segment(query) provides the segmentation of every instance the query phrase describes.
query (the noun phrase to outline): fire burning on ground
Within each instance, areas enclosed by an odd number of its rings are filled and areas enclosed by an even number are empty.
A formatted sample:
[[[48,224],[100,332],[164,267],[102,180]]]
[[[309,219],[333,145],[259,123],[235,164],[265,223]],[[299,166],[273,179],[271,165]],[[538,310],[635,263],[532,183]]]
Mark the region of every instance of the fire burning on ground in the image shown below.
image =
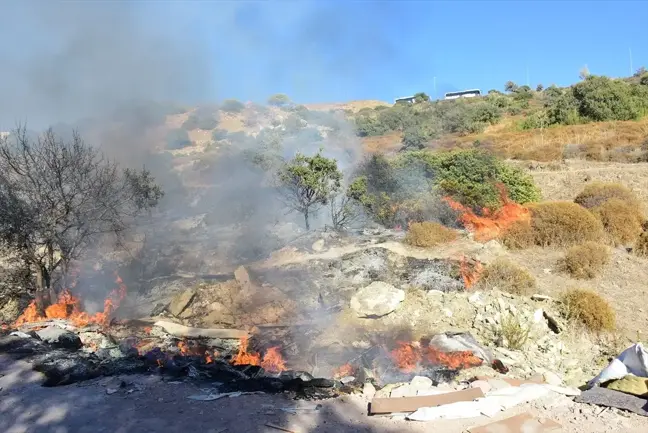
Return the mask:
[[[112,313],[117,309],[126,295],[127,289],[120,276],[115,271],[116,283],[119,287],[112,291],[104,301],[104,310],[91,315],[81,310],[80,303],[80,299],[72,295],[68,289],[64,289],[60,294],[57,303],[49,306],[45,310],[43,315],[40,314],[35,300],[30,303],[23,313],[19,316],[14,325],[16,327],[26,323],[45,321],[49,319],[66,319],[76,326],[80,327],[90,324],[98,324],[104,326],[108,326],[110,322]]]
[[[244,337],[241,339],[238,353],[236,355],[232,360],[232,365],[249,365],[260,366],[266,371],[274,373],[278,373],[286,370],[286,365],[279,347],[269,347],[263,357],[259,354],[255,352],[248,352],[248,339]]]
[[[437,366],[441,365],[456,370],[480,366],[484,361],[476,356],[470,351],[448,352],[442,352],[430,346],[425,346],[417,342],[397,342],[398,347],[390,352],[391,359],[398,367],[402,371],[408,373],[412,373],[417,371],[427,365]]]
[[[530,218],[530,211],[525,207],[509,199],[506,189],[501,183],[497,185],[500,192],[500,198],[503,204],[501,208],[495,211],[485,208],[482,209],[482,216],[477,215],[469,208],[455,201],[448,197],[443,198],[452,209],[461,213],[459,219],[466,228],[474,233],[474,239],[481,242],[485,242],[497,238],[514,223],[518,221],[528,221]]]
[[[465,255],[461,257],[460,264],[460,273],[464,283],[465,289],[470,289],[476,284],[484,270],[483,266],[480,261],[476,261],[471,265]]]

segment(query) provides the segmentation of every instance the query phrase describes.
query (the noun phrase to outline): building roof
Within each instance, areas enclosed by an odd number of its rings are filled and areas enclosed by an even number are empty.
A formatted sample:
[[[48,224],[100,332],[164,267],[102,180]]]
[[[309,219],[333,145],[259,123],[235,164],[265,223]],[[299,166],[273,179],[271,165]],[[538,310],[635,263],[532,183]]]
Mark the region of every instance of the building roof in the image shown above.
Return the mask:
[[[449,92],[445,93],[445,95],[459,94],[466,93],[474,93],[476,92],[481,93],[481,90],[479,89],[469,89],[465,90]]]

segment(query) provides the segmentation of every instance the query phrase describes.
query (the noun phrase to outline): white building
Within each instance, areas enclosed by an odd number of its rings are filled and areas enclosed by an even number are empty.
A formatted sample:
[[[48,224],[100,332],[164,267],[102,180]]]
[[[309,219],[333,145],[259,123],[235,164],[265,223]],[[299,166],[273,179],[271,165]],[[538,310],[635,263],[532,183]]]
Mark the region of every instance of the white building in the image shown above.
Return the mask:
[[[407,97],[396,98],[394,101],[395,104],[400,103],[414,103],[415,101],[415,96],[405,96]]]
[[[450,92],[446,93],[444,98],[445,100],[463,98],[468,98],[477,97],[481,96],[481,93],[479,89],[468,89],[470,90],[466,90],[454,92]]]

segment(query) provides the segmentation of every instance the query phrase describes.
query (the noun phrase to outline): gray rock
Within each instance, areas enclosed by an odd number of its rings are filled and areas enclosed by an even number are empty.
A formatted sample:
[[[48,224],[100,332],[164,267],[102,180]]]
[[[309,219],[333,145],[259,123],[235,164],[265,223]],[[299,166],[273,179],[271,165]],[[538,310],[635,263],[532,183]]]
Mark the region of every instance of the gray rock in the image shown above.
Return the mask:
[[[193,299],[197,291],[193,288],[189,288],[174,297],[170,303],[168,309],[171,314],[175,316],[180,316],[182,312],[186,309]]]
[[[350,307],[361,317],[382,317],[394,311],[405,298],[405,292],[389,284],[382,282],[374,282],[369,285],[357,291],[355,295],[351,298]]]
[[[71,349],[78,349],[82,347],[82,342],[78,335],[60,328],[52,326],[36,331],[36,333],[41,340],[54,346]]]

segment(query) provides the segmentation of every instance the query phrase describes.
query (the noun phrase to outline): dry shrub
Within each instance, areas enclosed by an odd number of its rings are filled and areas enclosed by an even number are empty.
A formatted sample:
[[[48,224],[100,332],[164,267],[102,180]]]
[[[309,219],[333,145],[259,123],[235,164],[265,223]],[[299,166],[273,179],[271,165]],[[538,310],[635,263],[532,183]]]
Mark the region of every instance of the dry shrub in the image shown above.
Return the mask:
[[[635,205],[626,201],[616,198],[612,198],[593,208],[592,212],[597,216],[602,223],[610,243],[616,246],[630,244],[636,240],[643,230],[642,226],[644,218]]]
[[[498,258],[487,266],[484,271],[480,280],[480,284],[489,288],[494,288],[514,294],[519,295],[524,295],[531,294],[536,285],[534,277],[524,268],[506,259]]]
[[[648,257],[648,232],[644,231],[637,239],[634,246],[633,251],[636,255],[643,257]]]
[[[614,198],[618,199],[636,207],[637,210],[640,211],[640,203],[636,195],[630,189],[623,185],[618,183],[604,182],[593,182],[585,187],[581,193],[576,196],[574,202],[588,209],[591,209],[601,205],[607,201]]]
[[[509,226],[502,235],[500,241],[507,247],[511,249],[521,249],[528,248],[535,245],[535,238],[533,229],[530,223],[526,221],[517,221]]]
[[[405,242],[413,246],[422,247],[429,247],[454,240],[457,238],[457,232],[444,226],[441,224],[434,222],[424,221],[426,222],[414,223],[410,223],[405,240]]]
[[[501,322],[499,327],[496,331],[496,341],[511,350],[522,350],[530,338],[530,326],[524,326],[519,318],[509,313],[501,317]]]
[[[568,320],[572,320],[580,323],[590,330],[597,332],[614,330],[616,325],[616,316],[614,310],[607,301],[595,292],[584,289],[572,289],[563,294],[561,298],[562,311]]]
[[[590,279],[596,277],[605,265],[609,262],[610,252],[606,246],[593,242],[586,242],[586,243],[571,247],[566,253],[562,263],[563,269],[575,278]]]
[[[531,224],[535,244],[541,246],[566,246],[589,241],[597,241],[601,239],[603,232],[601,223],[594,215],[584,208],[574,203],[560,201],[539,203],[531,208]]]

